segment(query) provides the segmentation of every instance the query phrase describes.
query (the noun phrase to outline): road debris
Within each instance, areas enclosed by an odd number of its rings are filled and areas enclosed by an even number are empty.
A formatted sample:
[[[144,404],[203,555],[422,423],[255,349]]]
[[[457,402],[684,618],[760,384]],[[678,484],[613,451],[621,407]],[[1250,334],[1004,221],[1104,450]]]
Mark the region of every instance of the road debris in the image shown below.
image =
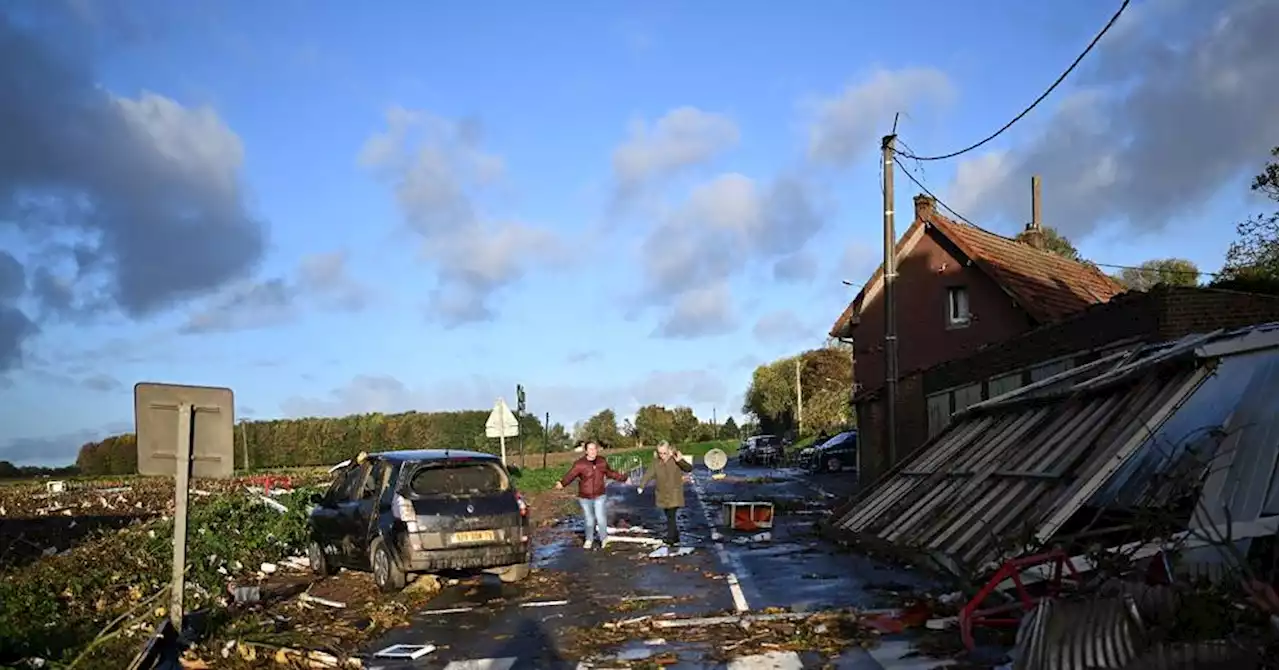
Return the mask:
[[[520,603],[520,607],[538,607],[561,606],[569,604],[569,600],[550,600],[546,601],[533,601]]]
[[[428,644],[424,645],[416,645],[396,644],[375,653],[374,658],[401,659],[416,660],[436,650],[435,645]]]
[[[660,558],[686,556],[693,553],[695,549],[692,547],[680,547],[673,549],[666,546],[662,546],[648,554],[648,558]]]
[[[347,607],[345,603],[315,596],[305,592],[298,596],[299,601],[318,604],[337,609],[343,609]]]
[[[658,546],[663,544],[663,540],[655,538],[641,537],[615,536],[610,536],[605,541],[606,545],[615,543],[634,544],[638,544],[650,546]]]
[[[425,615],[442,615],[464,613],[473,611],[475,607],[454,607],[456,608],[434,609],[420,611],[418,614]]]

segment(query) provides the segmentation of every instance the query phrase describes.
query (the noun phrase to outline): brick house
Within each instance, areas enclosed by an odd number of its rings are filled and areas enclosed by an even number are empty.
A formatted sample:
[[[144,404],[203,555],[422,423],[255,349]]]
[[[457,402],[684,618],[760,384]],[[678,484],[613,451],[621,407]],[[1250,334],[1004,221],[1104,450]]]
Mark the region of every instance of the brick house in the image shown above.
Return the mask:
[[[1034,245],[1042,236],[1030,236],[1033,244],[1019,242],[942,216],[931,197],[920,195],[915,198],[915,219],[896,245],[898,275],[896,284],[899,352],[897,455],[899,460],[924,442],[929,434],[921,372],[952,361],[1105,302],[1125,289],[1093,266],[1075,262]],[[831,328],[830,336],[852,341],[858,384],[853,397],[862,443],[863,473],[873,478],[889,468],[884,425],[884,339],[883,266],[877,270]],[[962,407],[981,399],[960,398]]]

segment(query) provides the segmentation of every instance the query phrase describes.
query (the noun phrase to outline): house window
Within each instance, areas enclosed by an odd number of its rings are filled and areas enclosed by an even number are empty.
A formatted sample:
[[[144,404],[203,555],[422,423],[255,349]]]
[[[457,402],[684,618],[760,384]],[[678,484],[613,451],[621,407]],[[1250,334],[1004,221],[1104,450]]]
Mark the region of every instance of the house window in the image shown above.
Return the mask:
[[[970,320],[970,314],[969,299],[966,287],[948,287],[948,325],[953,327],[969,325]]]

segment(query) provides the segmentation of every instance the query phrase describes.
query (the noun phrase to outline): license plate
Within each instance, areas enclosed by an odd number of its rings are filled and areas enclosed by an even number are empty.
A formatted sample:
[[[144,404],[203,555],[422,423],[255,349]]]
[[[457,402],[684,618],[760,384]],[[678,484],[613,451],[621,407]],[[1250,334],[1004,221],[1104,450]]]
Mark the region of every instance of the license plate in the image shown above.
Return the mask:
[[[495,532],[492,530],[483,530],[481,531],[471,531],[454,533],[452,537],[452,544],[465,543],[490,542],[495,540]]]

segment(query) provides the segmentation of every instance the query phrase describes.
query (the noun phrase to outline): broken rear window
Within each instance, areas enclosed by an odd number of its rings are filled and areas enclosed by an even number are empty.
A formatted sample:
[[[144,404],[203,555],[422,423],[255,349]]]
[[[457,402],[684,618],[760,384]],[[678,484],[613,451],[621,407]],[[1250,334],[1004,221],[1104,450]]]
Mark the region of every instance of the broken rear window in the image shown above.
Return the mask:
[[[491,461],[448,461],[420,465],[409,481],[409,489],[416,495],[425,497],[442,496],[469,496],[489,494],[505,491],[509,488],[508,476],[500,465]]]

